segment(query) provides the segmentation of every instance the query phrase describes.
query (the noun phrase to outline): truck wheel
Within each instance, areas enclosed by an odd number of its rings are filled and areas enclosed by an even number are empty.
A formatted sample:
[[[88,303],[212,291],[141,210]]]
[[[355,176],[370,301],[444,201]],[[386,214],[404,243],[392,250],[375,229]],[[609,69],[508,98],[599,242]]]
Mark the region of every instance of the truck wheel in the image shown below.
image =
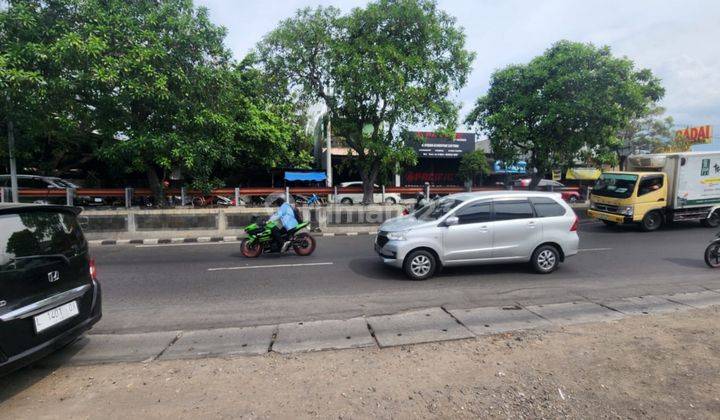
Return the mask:
[[[663,222],[663,217],[661,213],[657,211],[651,211],[645,215],[641,223],[641,227],[644,231],[648,232],[657,230],[662,226]]]
[[[413,280],[425,280],[431,277],[434,273],[437,266],[437,262],[435,256],[430,252],[422,249],[411,252],[405,259],[403,269],[408,277]]]
[[[712,228],[717,228],[720,224],[720,214],[717,210],[713,212],[705,219],[701,220],[701,222],[702,226]]]
[[[341,200],[341,204],[347,205],[351,205],[353,204],[353,200],[347,197],[346,197]]]

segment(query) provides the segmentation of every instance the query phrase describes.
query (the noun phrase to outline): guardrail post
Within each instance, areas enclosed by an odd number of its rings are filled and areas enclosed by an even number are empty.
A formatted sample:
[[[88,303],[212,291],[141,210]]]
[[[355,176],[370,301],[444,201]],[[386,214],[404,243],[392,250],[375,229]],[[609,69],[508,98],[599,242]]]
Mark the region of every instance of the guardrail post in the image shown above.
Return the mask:
[[[185,206],[186,205],[186,201],[187,191],[185,186],[182,186],[180,190],[180,204],[181,206]]]
[[[289,187],[286,186],[285,189],[285,201],[289,203],[290,201],[290,196]]]
[[[127,208],[131,208],[132,204],[133,192],[133,188],[125,188],[125,207]]]
[[[239,187],[235,187],[234,190],[234,195],[235,207],[239,207],[240,205],[240,189]]]
[[[332,203],[335,204],[336,204],[336,200],[338,192],[337,186],[334,186],[333,188],[333,192]]]
[[[382,204],[385,204],[385,185],[382,185],[381,188],[381,194]]]
[[[8,193],[8,188],[6,187],[0,187],[0,202],[5,202],[7,201]]]
[[[74,195],[75,189],[73,188],[66,188],[66,204],[69,206],[73,206],[74,202]]]
[[[430,198],[430,186],[429,182],[425,182],[424,185],[424,190],[425,198],[429,200]]]

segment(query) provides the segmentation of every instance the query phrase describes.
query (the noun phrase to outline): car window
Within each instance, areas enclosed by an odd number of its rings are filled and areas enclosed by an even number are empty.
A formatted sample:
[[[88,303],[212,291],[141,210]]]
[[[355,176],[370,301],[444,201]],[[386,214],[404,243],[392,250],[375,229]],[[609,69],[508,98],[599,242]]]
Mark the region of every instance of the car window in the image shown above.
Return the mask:
[[[481,203],[476,203],[470,204],[458,210],[455,214],[459,220],[459,224],[485,223],[491,220],[491,204],[488,202],[483,202]]]
[[[41,260],[43,256],[56,255],[72,256],[85,248],[85,242],[82,232],[75,216],[66,212],[33,211],[6,215],[0,215],[0,271],[7,270],[18,258],[22,259],[24,265],[30,264],[35,260]],[[33,257],[26,260],[22,257]]]
[[[639,184],[638,193],[638,197],[658,190],[663,187],[663,176],[661,175],[644,176]]]
[[[498,221],[505,220],[526,219],[535,217],[529,201],[525,200],[509,200],[505,201],[496,201],[493,203],[494,211],[494,217],[493,219]]]
[[[18,178],[18,186],[22,188],[43,189],[48,189],[49,185],[44,181],[40,179],[34,178]]]
[[[538,217],[550,217],[561,216],[566,213],[566,209],[561,205],[554,200],[550,198],[544,197],[531,197],[530,200],[533,206]]]
[[[428,205],[421,208],[412,214],[419,220],[426,221],[431,221],[436,220],[446,214],[451,210],[463,202],[457,199],[445,198],[431,201]]]

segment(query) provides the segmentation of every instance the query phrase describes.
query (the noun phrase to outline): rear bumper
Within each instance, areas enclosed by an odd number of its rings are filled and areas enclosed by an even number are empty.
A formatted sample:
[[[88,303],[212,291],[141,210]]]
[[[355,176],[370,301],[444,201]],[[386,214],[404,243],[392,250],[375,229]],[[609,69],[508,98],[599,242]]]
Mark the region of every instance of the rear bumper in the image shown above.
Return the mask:
[[[94,304],[91,311],[90,316],[80,323],[43,343],[14,356],[7,358],[0,352],[0,376],[4,376],[11,372],[34,362],[48,355],[70,343],[87,331],[102,318],[102,307],[101,292],[99,283],[95,283],[94,298]]]
[[[616,214],[598,211],[589,209],[587,212],[588,216],[595,219],[611,221],[612,222],[621,224],[626,223],[632,223],[633,221],[632,216],[627,216]]]

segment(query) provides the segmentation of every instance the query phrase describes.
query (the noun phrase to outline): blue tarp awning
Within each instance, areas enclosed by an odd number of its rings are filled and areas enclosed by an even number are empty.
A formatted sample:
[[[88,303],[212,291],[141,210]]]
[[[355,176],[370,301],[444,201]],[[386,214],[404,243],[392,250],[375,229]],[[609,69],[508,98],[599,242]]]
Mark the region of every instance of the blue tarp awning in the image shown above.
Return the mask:
[[[285,172],[285,181],[326,181],[326,176],[325,172]]]

